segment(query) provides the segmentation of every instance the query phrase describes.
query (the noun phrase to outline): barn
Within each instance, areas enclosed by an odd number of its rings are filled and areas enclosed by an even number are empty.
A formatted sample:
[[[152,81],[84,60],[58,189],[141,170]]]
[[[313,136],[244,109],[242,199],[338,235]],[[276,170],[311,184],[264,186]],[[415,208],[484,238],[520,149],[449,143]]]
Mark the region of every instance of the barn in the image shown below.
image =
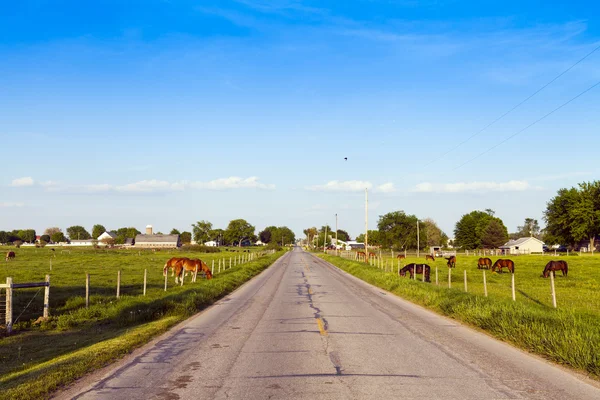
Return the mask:
[[[525,237],[514,240],[510,240],[504,245],[500,247],[504,254],[511,254],[515,255],[522,254],[543,253],[544,242],[534,237]]]
[[[135,248],[177,248],[181,246],[180,237],[178,234],[169,235],[157,234],[140,234],[135,237]]]

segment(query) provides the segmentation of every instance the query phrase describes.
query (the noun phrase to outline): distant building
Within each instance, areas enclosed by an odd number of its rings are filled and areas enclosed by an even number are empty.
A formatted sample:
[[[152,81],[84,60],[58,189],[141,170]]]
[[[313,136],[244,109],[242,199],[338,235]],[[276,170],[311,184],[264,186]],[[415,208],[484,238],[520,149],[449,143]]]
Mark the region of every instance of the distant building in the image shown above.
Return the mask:
[[[259,240],[254,244],[257,246],[265,246],[266,244],[261,241],[261,240]]]
[[[98,242],[101,242],[102,240],[113,239],[113,240],[117,238],[117,234],[114,232],[110,231],[106,231],[97,238]]]
[[[346,250],[353,250],[360,249],[364,249],[365,247],[364,243],[360,243],[356,241],[348,241],[345,247]]]
[[[88,239],[86,240],[71,240],[70,243],[71,246],[93,246],[96,241],[92,239]]]
[[[217,247],[217,242],[215,241],[209,241],[204,243],[204,246],[213,247]]]
[[[500,247],[504,254],[511,254],[516,255],[520,254],[543,253],[543,249],[544,243],[540,240],[534,237],[525,237],[514,240],[510,240],[504,245]]]
[[[180,236],[176,234],[172,235],[146,234],[140,234],[135,237],[135,248],[176,248],[181,247]]]

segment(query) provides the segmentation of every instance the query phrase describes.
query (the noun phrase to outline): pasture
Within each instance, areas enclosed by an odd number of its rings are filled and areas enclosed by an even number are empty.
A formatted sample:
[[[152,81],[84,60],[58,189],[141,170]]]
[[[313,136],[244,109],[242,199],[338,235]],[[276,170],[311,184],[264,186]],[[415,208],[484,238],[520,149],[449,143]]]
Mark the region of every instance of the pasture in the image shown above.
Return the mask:
[[[123,355],[228,293],[272,264],[283,252],[259,256],[258,249],[252,249],[256,254],[255,260],[241,264],[235,260],[243,255],[247,257],[250,253],[239,250],[208,254],[176,251],[159,251],[72,249],[66,251],[58,248],[53,252],[47,248],[10,249],[16,252],[16,259],[0,265],[0,282],[4,283],[9,275],[15,283],[43,281],[46,274],[51,275],[50,304],[50,318],[46,321],[35,321],[43,312],[43,288],[14,289],[13,334],[0,340],[0,392],[12,398],[45,397],[47,393],[93,369],[98,368]],[[200,274],[194,284],[188,275],[183,286],[176,285],[170,271],[168,277],[168,290],[164,291],[163,267],[167,259],[174,256],[203,259],[211,268],[215,262],[215,272],[213,280],[206,280]],[[85,274],[90,273],[90,306],[85,308]],[[121,271],[120,298],[116,299],[117,271]],[[147,293],[143,295],[144,269],[147,269]],[[219,259],[228,269],[218,270]]]
[[[516,301],[512,301],[511,274],[507,272],[499,274],[486,270],[488,297],[484,297],[483,270],[476,269],[479,257],[458,255],[456,268],[452,268],[452,287],[448,289],[448,277],[449,269],[442,258],[426,262],[424,257],[408,257],[400,262],[401,267],[409,263],[426,263],[432,267],[431,283],[421,283],[421,275],[417,275],[417,282],[397,275],[398,260],[383,256],[380,263],[374,266],[344,258],[321,254],[324,259],[365,281],[436,311],[483,330],[503,340],[552,360],[585,372],[597,379],[600,375],[600,256],[519,256],[506,257],[515,261],[515,275]],[[553,309],[549,278],[540,277],[547,261],[563,259],[569,263],[569,272],[566,278],[557,272],[555,281],[558,309]],[[463,270],[467,270],[467,283],[468,293],[464,291]],[[436,266],[438,271],[438,286],[435,280]],[[490,257],[495,261],[498,257]]]

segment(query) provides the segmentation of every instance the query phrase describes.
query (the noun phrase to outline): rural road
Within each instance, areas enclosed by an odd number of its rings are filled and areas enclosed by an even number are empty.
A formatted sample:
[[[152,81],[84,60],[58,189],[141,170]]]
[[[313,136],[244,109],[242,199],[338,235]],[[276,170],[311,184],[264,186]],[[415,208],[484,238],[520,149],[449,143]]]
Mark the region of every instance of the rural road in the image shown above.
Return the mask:
[[[600,390],[598,385],[456,323],[366,284],[296,247],[259,276],[197,316],[188,320],[120,362],[78,382],[67,391],[57,394],[57,398],[98,399],[293,399],[297,398],[326,399],[600,399]]]

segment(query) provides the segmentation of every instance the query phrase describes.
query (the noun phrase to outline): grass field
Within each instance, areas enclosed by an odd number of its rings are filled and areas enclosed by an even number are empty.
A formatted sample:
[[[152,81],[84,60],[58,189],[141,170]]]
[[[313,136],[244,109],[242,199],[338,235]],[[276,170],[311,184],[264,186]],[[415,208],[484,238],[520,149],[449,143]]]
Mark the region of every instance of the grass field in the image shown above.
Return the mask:
[[[339,257],[319,254],[326,260],[365,281],[441,313],[483,330],[505,341],[554,361],[585,372],[596,379],[600,378],[600,256],[577,256],[563,257],[569,264],[569,275],[565,279],[559,272],[555,280],[558,309],[552,307],[550,280],[539,277],[546,263],[555,257],[543,256],[523,256],[511,257],[515,262],[516,303],[512,301],[510,273],[497,274],[486,271],[489,297],[484,297],[482,270],[477,269],[477,257],[459,255],[456,268],[452,270],[452,288],[448,290],[448,269],[443,258],[427,262],[432,268],[431,283],[420,283],[421,275],[417,275],[418,282],[397,275],[397,260],[384,257],[382,264],[387,266],[387,270]],[[400,266],[413,262],[425,263],[424,258],[407,257]],[[467,270],[468,293],[464,293],[463,270]],[[438,267],[439,287],[435,283],[435,271]]]
[[[11,276],[14,283],[43,281],[46,274],[51,274],[50,305],[50,319],[37,324],[33,323],[43,312],[43,289],[15,289],[13,319],[17,319],[11,336],[0,339],[0,398],[21,399],[47,397],[49,393],[92,370],[103,366],[127,353],[230,292],[272,264],[283,252],[262,256],[250,262],[234,266],[234,257],[249,253],[233,252],[212,253],[152,252],[146,251],[74,249],[69,253],[62,250],[10,248],[18,253],[16,259],[6,264],[3,259],[0,269],[0,282],[5,282],[6,276]],[[164,291],[163,265],[167,259],[175,255],[202,259],[211,267],[214,259],[217,273],[219,259],[223,260],[228,269],[215,274],[214,280],[207,281],[199,276],[196,284],[186,280],[184,286],[175,286],[174,279],[169,274],[168,291]],[[85,308],[85,273],[90,273],[90,308]],[[121,298],[116,298],[117,270],[121,271]],[[148,270],[147,295],[143,296],[143,279],[144,269]],[[228,268],[232,257],[232,269]]]

